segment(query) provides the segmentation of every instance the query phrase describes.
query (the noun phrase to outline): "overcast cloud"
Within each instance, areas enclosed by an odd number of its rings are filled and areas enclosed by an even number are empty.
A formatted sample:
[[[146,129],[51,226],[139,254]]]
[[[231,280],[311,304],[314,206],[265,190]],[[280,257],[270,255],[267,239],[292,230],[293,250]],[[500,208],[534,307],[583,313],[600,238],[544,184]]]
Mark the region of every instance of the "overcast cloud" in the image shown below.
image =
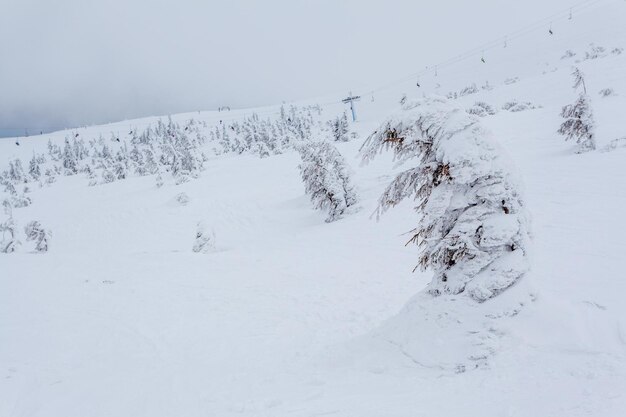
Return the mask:
[[[0,11],[0,135],[7,135],[7,128],[29,128],[64,127],[186,111],[214,109],[219,106],[248,107],[340,92],[378,84],[420,69],[428,63],[443,59],[567,7],[572,1],[558,0],[479,0],[475,1],[455,0],[420,1],[416,0],[236,0],[220,1],[181,0],[175,1],[141,0],[74,1],[70,0],[2,0]],[[492,20],[492,15],[507,16],[507,20]]]

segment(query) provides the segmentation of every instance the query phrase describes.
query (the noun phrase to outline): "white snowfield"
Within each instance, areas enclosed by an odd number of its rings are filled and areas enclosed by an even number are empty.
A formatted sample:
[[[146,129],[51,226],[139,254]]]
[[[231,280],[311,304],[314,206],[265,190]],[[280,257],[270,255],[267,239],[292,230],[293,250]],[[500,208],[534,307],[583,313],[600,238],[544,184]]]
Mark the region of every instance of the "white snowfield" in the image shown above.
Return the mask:
[[[626,219],[626,138],[626,65],[626,39],[626,4],[611,2],[564,26],[554,25],[555,36],[536,34],[487,55],[485,64],[479,61],[419,81],[423,92],[411,81],[357,102],[360,120],[350,126],[359,137],[336,145],[352,169],[360,208],[329,224],[325,213],[313,210],[299,174],[300,157],[294,150],[264,158],[251,154],[211,154],[213,143],[206,144],[208,160],[200,177],[177,186],[169,175],[158,189],[153,176],[136,177],[90,187],[85,175],[59,176],[54,184],[31,187],[32,205],[12,210],[20,231],[33,219],[52,231],[49,252],[34,254],[26,241],[16,253],[0,254],[0,417],[330,416],[363,417],[469,416],[546,417],[621,417],[626,415]],[[378,221],[372,216],[381,194],[399,170],[386,154],[364,167],[357,153],[365,138],[397,107],[400,96],[459,91],[474,82],[478,91],[454,100],[469,109],[482,100],[498,111],[480,118],[522,179],[525,206],[531,215],[530,272],[517,284],[482,305],[465,296],[435,298],[420,292],[430,281],[433,272],[411,272],[418,259],[417,247],[405,244],[418,218],[411,200],[389,210]],[[580,154],[558,134],[561,107],[576,100],[570,73],[575,64],[585,73],[596,124],[597,151]],[[141,131],[157,117],[21,139],[19,148],[12,140],[0,140],[0,171],[17,156],[26,166],[34,151],[46,153],[48,138],[60,145],[75,131],[86,140],[113,133],[128,141],[129,125]],[[181,123],[192,118],[207,122],[207,129],[249,116],[254,110],[190,113],[171,117]],[[446,366],[438,358],[470,358],[473,348],[490,353],[478,368]],[[213,248],[205,253],[192,251],[199,221],[215,239]],[[346,108],[340,104],[323,106],[323,119],[335,117]],[[256,110],[261,118],[274,117],[280,106]],[[606,49],[585,60],[591,42]],[[446,320],[464,331],[449,332]],[[598,92],[609,87],[615,92],[605,97]],[[560,59],[568,48],[577,55]],[[189,201],[176,197],[184,191]]]

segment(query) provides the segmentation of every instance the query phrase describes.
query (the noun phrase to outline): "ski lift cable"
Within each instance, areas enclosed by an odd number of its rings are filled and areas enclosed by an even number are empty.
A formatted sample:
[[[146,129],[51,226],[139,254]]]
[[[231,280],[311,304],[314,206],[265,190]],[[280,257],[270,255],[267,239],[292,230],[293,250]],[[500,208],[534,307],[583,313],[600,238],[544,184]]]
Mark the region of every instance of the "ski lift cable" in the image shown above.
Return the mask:
[[[389,88],[400,83],[406,82],[410,80],[430,72],[432,67],[440,69],[447,67],[483,53],[488,50],[501,46],[503,42],[510,43],[510,41],[522,37],[538,30],[545,30],[545,24],[561,20],[569,20],[570,13],[575,11],[580,12],[591,7],[603,2],[612,2],[615,0],[584,0],[565,9],[559,12],[543,18],[498,38],[443,61],[435,65],[428,66],[424,69],[382,85],[366,92],[366,94],[372,94]]]

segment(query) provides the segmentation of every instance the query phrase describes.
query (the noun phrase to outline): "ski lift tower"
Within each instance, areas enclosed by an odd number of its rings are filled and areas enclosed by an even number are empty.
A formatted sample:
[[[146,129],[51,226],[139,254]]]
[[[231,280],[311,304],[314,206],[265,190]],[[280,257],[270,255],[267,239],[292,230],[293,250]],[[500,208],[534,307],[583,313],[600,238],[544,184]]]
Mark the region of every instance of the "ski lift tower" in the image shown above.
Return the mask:
[[[342,102],[346,104],[350,102],[350,107],[352,115],[352,119],[354,123],[356,120],[356,115],[354,103],[355,101],[359,101],[361,97],[359,96],[353,96],[351,91],[348,98],[342,100]]]

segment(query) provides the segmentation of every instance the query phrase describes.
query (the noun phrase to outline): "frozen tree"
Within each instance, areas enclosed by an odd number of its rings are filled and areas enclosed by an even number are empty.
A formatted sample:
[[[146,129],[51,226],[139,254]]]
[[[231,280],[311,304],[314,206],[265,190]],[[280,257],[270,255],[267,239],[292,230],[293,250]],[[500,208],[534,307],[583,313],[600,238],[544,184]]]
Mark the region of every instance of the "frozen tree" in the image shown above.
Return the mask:
[[[41,175],[40,164],[37,157],[36,157],[34,153],[33,156],[29,164],[29,174],[32,179],[36,181],[40,179]]]
[[[583,88],[583,93],[587,95],[587,92],[584,75],[580,69],[574,66],[573,70],[572,75],[574,78],[574,83],[573,87],[576,91],[581,85]]]
[[[15,159],[9,163],[8,179],[15,183],[27,182],[26,176],[22,167],[21,159]]]
[[[15,221],[10,217],[0,224],[0,253],[14,253],[21,244],[17,237]]]
[[[49,139],[47,146],[48,150],[48,153],[53,161],[57,161],[62,158],[61,157],[61,151],[58,145],[51,143],[53,142]]]
[[[49,242],[51,233],[45,229],[41,226],[40,222],[36,221],[30,221],[25,228],[26,238],[27,241],[34,241],[36,246],[35,247],[36,252],[47,252],[49,247]]]
[[[574,139],[579,146],[578,152],[580,153],[595,150],[596,148],[594,131],[595,125],[592,112],[590,105],[590,98],[587,96],[584,75],[575,67],[573,74],[575,81],[573,87],[576,89],[582,85],[583,91],[574,103],[563,107],[560,115],[565,119],[557,132],[565,136],[566,140]]]
[[[157,188],[161,188],[164,184],[164,180],[163,180],[161,172],[159,171],[157,174],[155,181]]]
[[[345,111],[342,116],[338,117],[333,120],[329,121],[328,123],[330,127],[334,140],[338,142],[347,142],[349,139],[349,128],[348,119]]]
[[[578,98],[574,104],[564,106],[560,115],[566,120],[561,125],[558,132],[566,137],[566,140],[574,139],[579,145],[579,153],[595,150],[596,146],[594,134],[594,122],[592,113],[589,102],[589,97],[585,94],[580,94]]]
[[[16,230],[17,228],[12,215],[12,206],[10,201],[5,199],[2,204],[4,213],[9,217],[6,220],[0,223],[0,253],[14,253],[21,243],[18,239]]]
[[[197,253],[206,253],[214,249],[215,249],[215,235],[213,232],[209,233],[203,223],[201,221],[197,224],[195,240],[192,250]]]
[[[334,146],[326,142],[313,142],[302,146],[300,150],[301,160],[299,167],[302,179],[305,185],[305,189],[316,209],[322,209],[328,211],[327,222],[331,222],[340,218],[351,207],[357,204],[357,196],[351,181],[348,167],[344,159]]]
[[[523,203],[504,156],[476,117],[468,114],[461,108],[442,98],[435,97],[406,102],[398,113],[388,119],[366,141],[361,150],[365,163],[384,150],[391,150],[399,164],[414,160],[418,163],[398,175],[387,188],[379,199],[378,215],[407,198],[414,198],[417,202],[418,221],[409,243],[416,243],[420,251],[418,267],[433,270],[434,276],[426,291],[433,295],[464,293],[479,303],[493,297],[515,284],[528,270],[527,253],[528,227]]]
[[[62,163],[65,170],[65,175],[75,175],[78,171],[77,163],[77,159],[75,154],[70,144],[68,139],[66,137],[64,148],[62,154]]]

